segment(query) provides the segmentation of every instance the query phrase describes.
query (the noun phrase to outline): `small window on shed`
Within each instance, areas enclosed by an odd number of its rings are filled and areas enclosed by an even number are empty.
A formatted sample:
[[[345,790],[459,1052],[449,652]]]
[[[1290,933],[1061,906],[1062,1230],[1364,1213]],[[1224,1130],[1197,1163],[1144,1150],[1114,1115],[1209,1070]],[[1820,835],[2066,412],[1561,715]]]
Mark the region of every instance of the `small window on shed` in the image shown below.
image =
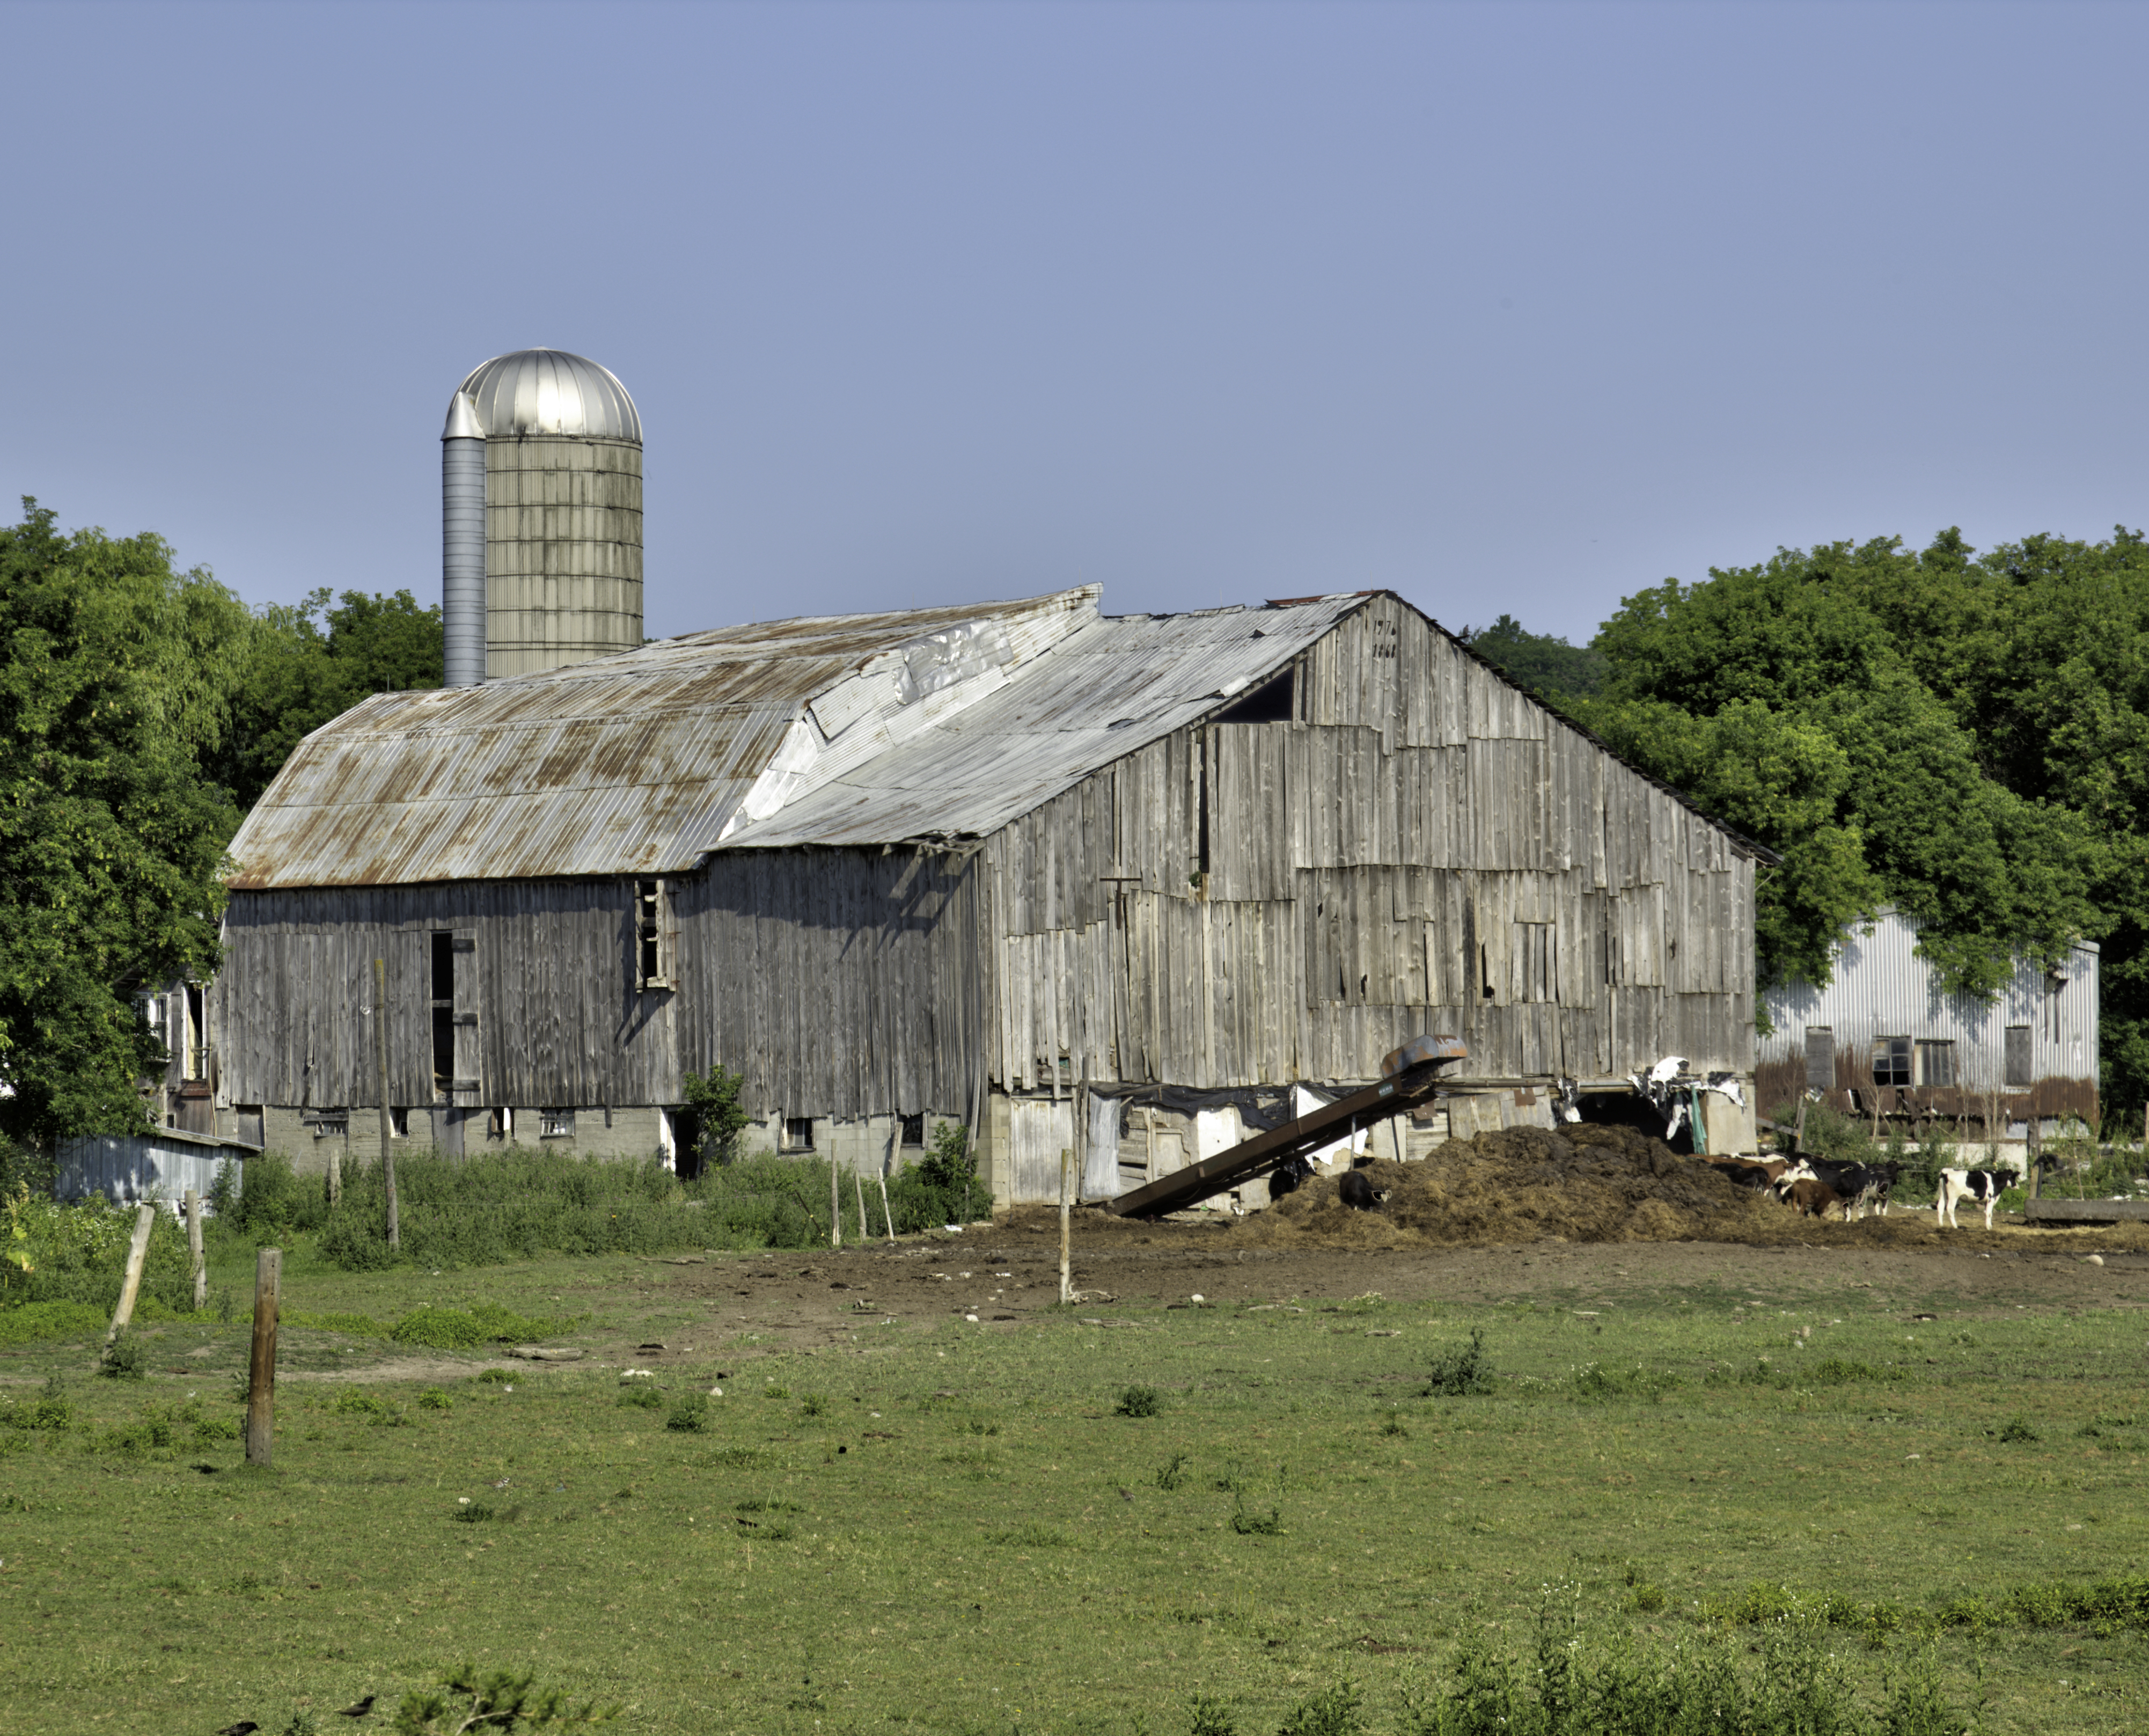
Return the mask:
[[[572,1139],[575,1133],[575,1111],[571,1107],[540,1110],[540,1139]]]
[[[1954,1043],[1949,1040],[1920,1039],[1916,1045],[1916,1070],[1918,1084],[1928,1087],[1951,1087],[1957,1084]]]
[[[1804,1050],[1806,1086],[1809,1090],[1826,1092],[1834,1089],[1835,1058],[1834,1042],[1832,1027],[1809,1026],[1804,1029]]]
[[[2006,1027],[2005,1034],[2005,1084],[2011,1088],[2029,1088],[2034,1082],[2033,1028],[2026,1024]]]
[[[925,1116],[921,1113],[917,1115],[905,1115],[901,1118],[900,1145],[904,1147],[924,1147]]]
[[[409,1110],[405,1108],[390,1108],[389,1112],[390,1139],[407,1139],[409,1135]]]
[[[813,1124],[811,1117],[785,1117],[783,1125],[782,1150],[789,1152],[808,1152],[813,1150]]]
[[[1908,1037],[1884,1037],[1875,1039],[1872,1050],[1872,1068],[1875,1087],[1907,1087],[1912,1084],[1913,1045]]]
[[[663,925],[664,910],[664,882],[660,879],[638,879],[635,883],[635,941],[638,986],[647,989],[666,989],[672,986]]]

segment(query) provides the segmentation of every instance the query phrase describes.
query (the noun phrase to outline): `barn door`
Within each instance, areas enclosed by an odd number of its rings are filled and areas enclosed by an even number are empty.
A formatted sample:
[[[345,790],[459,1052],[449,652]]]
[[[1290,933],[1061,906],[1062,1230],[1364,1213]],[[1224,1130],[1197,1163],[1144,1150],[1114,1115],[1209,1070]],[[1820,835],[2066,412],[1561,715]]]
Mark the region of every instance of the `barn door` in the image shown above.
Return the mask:
[[[473,1108],[483,1103],[479,1020],[479,984],[475,931],[456,929],[452,935],[453,1064],[450,1100],[459,1108]]]
[[[1071,1099],[1016,1099],[1010,1101],[1011,1201],[1015,1204],[1056,1203],[1059,1195],[1060,1153],[1075,1145]]]

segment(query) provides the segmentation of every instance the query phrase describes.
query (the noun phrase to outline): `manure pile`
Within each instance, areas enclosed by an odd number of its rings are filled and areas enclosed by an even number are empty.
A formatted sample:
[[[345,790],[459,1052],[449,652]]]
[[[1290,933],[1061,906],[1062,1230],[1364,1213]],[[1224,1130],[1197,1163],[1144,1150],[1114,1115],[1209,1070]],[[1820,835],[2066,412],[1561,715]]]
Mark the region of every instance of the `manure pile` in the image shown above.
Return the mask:
[[[1240,1245],[1337,1249],[1515,1244],[1555,1235],[1575,1242],[1699,1240],[1755,1244],[1798,1242],[1902,1246],[1939,1240],[1930,1209],[1841,1224],[1802,1218],[1785,1205],[1739,1188],[1705,1160],[1674,1154],[1659,1140],[1629,1126],[1578,1124],[1558,1130],[1509,1129],[1447,1142],[1419,1163],[1376,1161],[1359,1171],[1388,1197],[1375,1212],[1355,1210],[1340,1203],[1336,1178],[1318,1177],[1233,1226],[1230,1240]]]

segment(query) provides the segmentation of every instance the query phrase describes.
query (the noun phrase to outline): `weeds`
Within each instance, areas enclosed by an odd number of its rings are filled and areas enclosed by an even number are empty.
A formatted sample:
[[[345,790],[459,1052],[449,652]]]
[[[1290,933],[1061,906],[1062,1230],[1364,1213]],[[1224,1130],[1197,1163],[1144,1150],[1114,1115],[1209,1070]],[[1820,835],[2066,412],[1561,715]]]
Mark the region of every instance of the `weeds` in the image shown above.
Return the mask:
[[[1354,1683],[1346,1678],[1299,1704],[1289,1713],[1279,1728],[1278,1736],[1365,1736],[1366,1728],[1362,1717],[1362,1702]]]
[[[1155,1476],[1155,1487],[1167,1492],[1174,1492],[1183,1486],[1186,1479],[1185,1467],[1189,1462],[1188,1454],[1175,1452],[1166,1464],[1160,1467]]]
[[[1136,1419],[1153,1418],[1160,1413],[1160,1401],[1156,1389],[1145,1386],[1130,1386],[1121,1392],[1114,1414]]]
[[[2021,1414],[2018,1413],[2007,1420],[1996,1432],[1998,1440],[2004,1443],[2015,1444],[2036,1443],[2041,1439],[2041,1435]]]
[[[98,1375],[109,1379],[137,1381],[143,1379],[146,1373],[142,1344],[131,1331],[123,1331],[103,1352],[98,1369]]]
[[[666,1429],[672,1431],[687,1432],[700,1432],[709,1426],[710,1412],[707,1396],[695,1392],[682,1399],[673,1406],[666,1420]]]
[[[1429,1371],[1428,1382],[1420,1396],[1457,1396],[1484,1394],[1493,1391],[1492,1371],[1483,1346],[1482,1331],[1473,1327],[1469,1344],[1442,1353],[1435,1357]]]
[[[617,1406],[647,1409],[659,1409],[664,1407],[664,1399],[653,1384],[643,1381],[627,1384],[621,1391],[616,1401]]]
[[[1189,1736],[1238,1736],[1237,1726],[1230,1712],[1228,1703],[1219,1698],[1197,1693],[1189,1701]]]

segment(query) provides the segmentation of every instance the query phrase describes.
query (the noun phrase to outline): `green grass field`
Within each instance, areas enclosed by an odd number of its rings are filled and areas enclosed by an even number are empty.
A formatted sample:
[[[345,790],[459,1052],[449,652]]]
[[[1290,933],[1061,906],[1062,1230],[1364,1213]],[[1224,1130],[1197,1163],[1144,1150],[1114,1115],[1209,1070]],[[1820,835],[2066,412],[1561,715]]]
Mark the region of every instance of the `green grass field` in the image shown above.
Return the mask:
[[[94,1378],[94,1338],[11,1345],[0,1364],[19,1426],[58,1376],[66,1427],[0,1427],[0,1732],[143,1731],[380,1728],[402,1693],[460,1663],[512,1667],[622,1708],[618,1728],[652,1732],[1332,1732],[1445,1728],[1424,1708],[1472,1641],[1533,1663],[1578,1618],[1585,1657],[1759,1669],[1788,1645],[1874,1718],[1905,1673],[1937,1668],[1951,1729],[2105,1732],[2149,1729],[2146,1321],[2138,1311],[2014,1306],[1919,1323],[1916,1296],[1772,1294],[1732,1252],[1718,1281],[1670,1293],[1638,1286],[1478,1308],[1276,1296],[1265,1306],[1092,1308],[1012,1326],[871,1323],[808,1354],[718,1326],[707,1301],[668,1291],[670,1268],[621,1259],[536,1261],[460,1274],[340,1273],[296,1257],[286,1271],[286,1311],[393,1321],[418,1308],[490,1303],[571,1325],[554,1341],[619,1346],[652,1335],[694,1351],[624,1387],[615,1356],[474,1379],[483,1354],[419,1351],[440,1366],[407,1379],[302,1379],[377,1371],[413,1349],[362,1329],[287,1328],[273,1471],[243,1467],[234,1379],[245,1356],[246,1274],[219,1270],[208,1316],[143,1328],[147,1379]],[[1429,1366],[1479,1328],[1496,1376],[1486,1395],[1423,1396]],[[1354,1723],[1305,1708],[1346,1679],[1361,1697]],[[371,1723],[348,1726],[331,1708],[378,1693]],[[2064,1593],[2122,1581],[2096,1603]]]

